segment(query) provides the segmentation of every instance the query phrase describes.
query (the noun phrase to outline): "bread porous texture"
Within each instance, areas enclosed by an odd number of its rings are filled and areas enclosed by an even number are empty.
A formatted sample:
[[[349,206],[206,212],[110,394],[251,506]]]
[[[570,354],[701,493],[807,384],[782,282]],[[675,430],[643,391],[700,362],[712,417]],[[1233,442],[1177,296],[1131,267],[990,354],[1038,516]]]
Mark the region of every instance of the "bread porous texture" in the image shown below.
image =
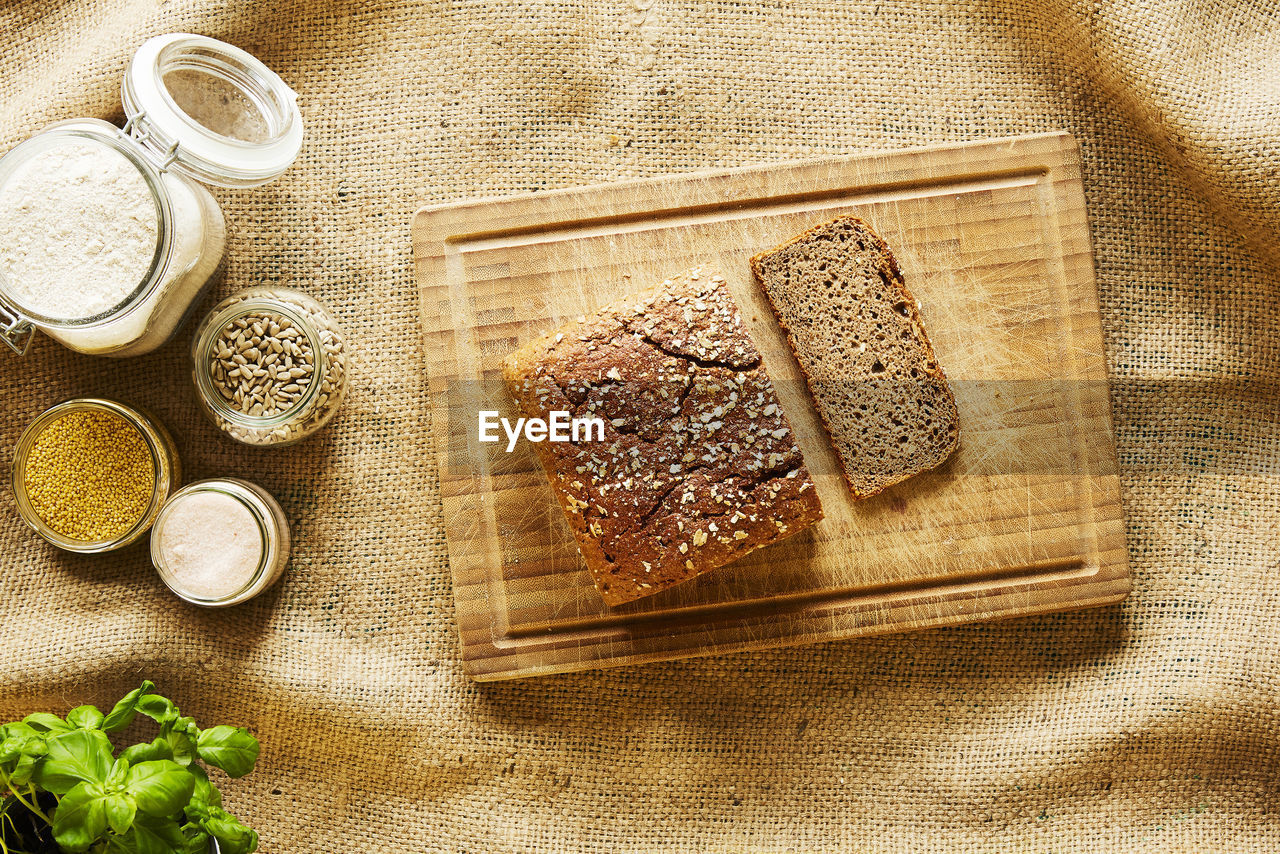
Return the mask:
[[[755,346],[742,325],[738,307],[721,276],[694,269],[522,346],[503,361],[504,379],[523,416],[548,419],[552,411],[567,411],[575,418],[600,418],[606,426],[603,441],[539,442],[534,446],[603,600],[613,607],[672,587],[811,526],[822,518],[822,509],[802,455]]]
[[[898,264],[886,242],[864,221],[854,216],[843,216],[813,228],[775,248],[752,257],[752,270],[769,300],[805,376],[816,408],[824,421],[855,499],[868,498],[899,482],[943,464],[959,444],[959,416],[954,397],[926,333],[917,302],[905,285]]]

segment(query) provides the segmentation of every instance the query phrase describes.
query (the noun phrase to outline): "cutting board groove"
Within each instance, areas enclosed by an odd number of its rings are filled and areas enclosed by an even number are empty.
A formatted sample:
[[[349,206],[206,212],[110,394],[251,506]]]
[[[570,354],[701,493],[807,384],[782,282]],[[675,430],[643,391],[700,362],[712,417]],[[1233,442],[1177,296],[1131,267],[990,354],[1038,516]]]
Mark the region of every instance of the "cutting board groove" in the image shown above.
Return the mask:
[[[435,438],[464,667],[476,680],[501,679],[726,651],[772,647],[1115,603],[1128,592],[1129,576],[1096,289],[1076,144],[1068,134],[1053,134],[691,174],[423,208],[414,218],[413,235]],[[531,447],[477,442],[478,410],[516,414],[499,376],[501,358],[528,339],[695,264],[725,273],[804,452],[828,517],[814,528],[692,582],[615,610],[600,602]],[[749,256],[843,212],[869,219],[895,250],[957,397],[962,419],[962,444],[948,464],[866,501],[853,503],[783,335],[748,271]]]

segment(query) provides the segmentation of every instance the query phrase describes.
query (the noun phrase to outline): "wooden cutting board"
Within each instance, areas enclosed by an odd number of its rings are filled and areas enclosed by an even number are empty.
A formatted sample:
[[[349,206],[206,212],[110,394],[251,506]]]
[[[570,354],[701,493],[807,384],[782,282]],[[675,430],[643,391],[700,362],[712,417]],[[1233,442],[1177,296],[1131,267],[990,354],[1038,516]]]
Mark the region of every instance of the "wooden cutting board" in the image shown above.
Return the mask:
[[[1052,134],[694,174],[429,207],[415,214],[413,236],[445,523],[465,668],[477,680],[501,679],[736,650],[764,648],[1114,603],[1128,593],[1129,578],[1102,337],[1077,146],[1069,134]],[[693,265],[717,266],[728,279],[812,469],[827,518],[812,529],[680,587],[612,610],[596,594],[531,446],[478,443],[478,411],[516,415],[499,373],[501,358],[528,339]],[[962,429],[961,447],[946,465],[863,502],[853,503],[785,340],[749,271],[749,256],[848,211],[866,218],[892,245],[956,394]]]

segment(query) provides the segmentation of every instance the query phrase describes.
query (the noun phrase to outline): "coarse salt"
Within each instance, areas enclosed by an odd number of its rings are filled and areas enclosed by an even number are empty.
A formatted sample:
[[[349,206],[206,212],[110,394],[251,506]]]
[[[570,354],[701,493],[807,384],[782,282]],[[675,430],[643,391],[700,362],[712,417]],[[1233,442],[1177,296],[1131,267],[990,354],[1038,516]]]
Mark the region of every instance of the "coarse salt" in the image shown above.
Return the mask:
[[[259,524],[251,512],[242,502],[227,494],[211,490],[194,492],[174,498],[162,519],[162,525],[155,533],[159,552],[170,577],[171,584],[192,598],[210,601],[225,599],[239,593],[253,582],[262,562],[265,545]]]

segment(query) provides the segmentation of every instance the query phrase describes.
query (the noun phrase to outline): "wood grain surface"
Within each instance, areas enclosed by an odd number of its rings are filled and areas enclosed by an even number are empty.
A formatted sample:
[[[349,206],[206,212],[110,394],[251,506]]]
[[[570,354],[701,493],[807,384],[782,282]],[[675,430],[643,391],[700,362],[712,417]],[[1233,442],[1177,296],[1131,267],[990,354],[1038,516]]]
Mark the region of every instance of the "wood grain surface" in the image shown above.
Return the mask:
[[[1076,144],[1068,134],[1052,134],[703,173],[429,207],[415,214],[413,234],[440,480],[464,665],[474,679],[489,680],[899,631],[1114,603],[1129,591],[1129,576],[1097,296]],[[524,341],[695,264],[724,272],[800,440],[828,517],[812,529],[678,588],[613,610],[602,604],[531,447],[477,442],[478,411],[489,408],[516,417],[499,372],[502,357]],[[867,218],[894,249],[956,395],[962,421],[960,449],[944,466],[862,502],[853,502],[785,340],[749,271],[749,256],[843,212]]]

